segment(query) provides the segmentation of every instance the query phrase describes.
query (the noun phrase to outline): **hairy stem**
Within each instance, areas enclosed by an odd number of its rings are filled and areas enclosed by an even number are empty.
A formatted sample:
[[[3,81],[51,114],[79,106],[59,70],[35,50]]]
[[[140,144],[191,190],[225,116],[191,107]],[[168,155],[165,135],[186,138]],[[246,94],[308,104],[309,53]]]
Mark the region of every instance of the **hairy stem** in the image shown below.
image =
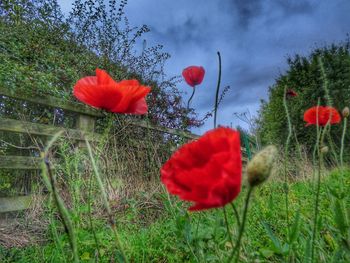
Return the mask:
[[[343,164],[343,161],[344,145],[345,138],[347,125],[347,119],[349,118],[345,117],[344,118],[343,125],[343,129],[341,141],[340,158],[340,164],[343,169],[344,162]]]
[[[66,208],[63,201],[59,195],[56,186],[57,183],[55,177],[52,172],[49,160],[48,161],[47,155],[44,160],[47,169],[48,175],[50,181],[53,197],[59,213],[62,218],[62,221],[66,232],[69,238],[69,243],[71,247],[73,254],[74,262],[79,262],[79,261],[76,236],[75,236],[73,224],[69,216],[68,210]]]
[[[289,236],[290,228],[289,230],[290,225],[289,218],[289,189],[288,185],[287,166],[287,157],[289,149],[289,145],[292,134],[292,125],[287,103],[287,88],[286,86],[284,90],[283,103],[284,107],[287,118],[288,128],[288,133],[285,146],[284,170],[284,183],[285,203],[286,216],[287,226],[286,230],[287,232],[287,236]]]
[[[231,206],[234,212],[234,214],[236,218],[238,227],[240,228],[241,224],[238,211],[234,203],[232,202],[231,201]]]
[[[226,208],[224,205],[222,208],[223,210],[225,222],[227,234],[229,238],[229,240],[232,246],[233,249],[234,245],[232,238],[231,233],[231,232],[228,221]]]
[[[236,244],[227,262],[230,263],[237,252],[237,255],[235,261],[236,262],[238,262],[239,261],[240,253],[241,242],[245,228],[245,225],[247,217],[248,208],[250,200],[250,199],[253,189],[252,187],[249,187],[248,192],[246,196],[244,208],[243,213],[242,221],[241,226],[239,232],[238,238],[236,242]]]
[[[323,154],[320,148],[323,144],[325,135],[329,126],[330,126],[329,121],[321,133],[321,137],[319,142],[317,142],[318,164],[317,171],[315,200],[314,211],[313,231],[312,234],[311,253],[311,257],[310,262],[313,263],[315,251],[315,244],[317,229],[317,225],[319,209],[319,199],[320,193],[321,175],[321,171],[323,158]]]
[[[187,111],[189,111],[190,105],[190,103],[195,93],[196,88],[194,85],[193,90],[193,91],[188,101],[187,106]]]
[[[103,202],[105,207],[107,211],[109,222],[111,226],[113,234],[114,234],[116,245],[120,252],[123,259],[123,262],[127,262],[127,259],[123,250],[119,237],[118,233],[116,229],[116,224],[112,214],[108,199],[107,194],[103,185],[103,183],[96,163],[92,153],[91,147],[88,141],[89,140],[85,140],[90,158],[92,163],[92,165],[98,186],[101,192]]]
[[[96,260],[98,263],[99,259],[99,255],[101,255],[100,251],[100,247],[98,239],[96,233],[93,223],[92,218],[91,205],[92,187],[92,174],[90,174],[89,179],[88,199],[88,213],[90,228],[93,234],[94,239],[97,251],[97,255]]]
[[[217,83],[216,93],[214,109],[214,128],[218,127],[217,126],[217,117],[218,103],[219,93],[221,81],[221,57],[220,52],[217,52],[219,64],[218,80]]]

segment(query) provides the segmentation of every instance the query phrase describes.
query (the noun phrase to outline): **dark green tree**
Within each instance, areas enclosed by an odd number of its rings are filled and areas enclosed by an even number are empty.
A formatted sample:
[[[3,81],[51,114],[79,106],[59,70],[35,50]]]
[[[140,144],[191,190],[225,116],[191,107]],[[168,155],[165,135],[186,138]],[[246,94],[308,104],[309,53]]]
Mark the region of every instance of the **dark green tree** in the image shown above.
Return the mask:
[[[291,146],[298,144],[304,145],[309,152],[311,151],[316,139],[316,131],[313,125],[306,127],[303,118],[304,111],[313,106],[316,106],[320,99],[320,105],[328,105],[337,108],[339,112],[346,106],[350,106],[350,55],[349,50],[350,44],[348,40],[347,42],[337,45],[333,45],[326,47],[316,49],[308,56],[303,56],[297,55],[293,58],[288,58],[287,62],[289,66],[288,70],[277,78],[274,85],[269,88],[269,97],[267,101],[262,100],[258,120],[257,118],[258,131],[263,143],[272,143],[283,146],[285,142],[288,132],[288,124],[283,103],[284,90],[289,89],[293,90],[299,95],[287,98],[287,104],[291,119],[293,129],[293,133]],[[342,128],[342,124],[332,126],[331,132],[331,138],[328,138],[328,144],[334,144],[335,151],[339,148]],[[326,93],[328,89],[330,99],[328,101]],[[347,134],[346,141],[350,141],[350,135]]]

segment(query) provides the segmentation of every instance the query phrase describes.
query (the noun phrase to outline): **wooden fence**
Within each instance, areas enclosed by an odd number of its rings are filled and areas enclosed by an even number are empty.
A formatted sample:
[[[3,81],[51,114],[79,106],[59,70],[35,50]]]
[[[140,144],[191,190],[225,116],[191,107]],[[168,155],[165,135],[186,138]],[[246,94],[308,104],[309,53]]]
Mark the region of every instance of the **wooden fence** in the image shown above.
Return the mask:
[[[18,133],[50,137],[62,130],[64,131],[64,136],[82,143],[86,138],[89,140],[99,140],[101,134],[95,133],[95,123],[97,118],[105,116],[102,112],[79,103],[69,102],[51,96],[35,94],[31,94],[30,96],[12,92],[12,91],[4,87],[0,87],[0,96],[45,106],[57,109],[58,108],[66,112],[76,113],[76,124],[74,129],[63,128],[51,125],[6,118],[0,117],[0,132]],[[40,170],[42,160],[40,157],[26,156],[8,156],[0,155],[0,169],[23,170]],[[0,213],[18,211],[28,208],[31,202],[32,198],[29,194],[28,196],[6,197],[0,197]],[[199,137],[186,131],[151,125],[144,121],[134,121],[129,124],[136,126],[174,135],[178,135],[188,139],[193,139]]]
[[[99,140],[101,134],[95,133],[95,123],[97,118],[105,116],[102,112],[79,103],[69,102],[52,96],[33,94],[29,96],[14,92],[4,87],[0,87],[0,96],[41,105],[56,109],[58,108],[66,112],[76,113],[76,123],[75,128],[64,128],[51,125],[5,118],[0,117],[0,131],[14,133],[36,135],[50,137],[62,130],[64,131],[64,136],[82,143],[86,138],[89,140]],[[21,170],[40,170],[42,160],[40,157],[26,156],[8,156],[0,155],[0,169]],[[5,197],[0,197],[0,213],[18,211],[26,209],[30,206],[33,197],[29,195],[25,196]],[[139,127],[173,135],[177,135],[189,139],[196,139],[198,135],[180,130],[151,125],[144,121],[134,121],[129,124]]]

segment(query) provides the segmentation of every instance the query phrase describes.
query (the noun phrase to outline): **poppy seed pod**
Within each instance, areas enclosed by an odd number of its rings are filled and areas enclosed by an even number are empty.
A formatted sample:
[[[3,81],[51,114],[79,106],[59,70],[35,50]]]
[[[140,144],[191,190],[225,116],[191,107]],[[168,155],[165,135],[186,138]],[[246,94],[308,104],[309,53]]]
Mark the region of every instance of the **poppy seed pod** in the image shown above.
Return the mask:
[[[273,165],[277,156],[277,149],[275,146],[271,145],[266,147],[262,150],[258,152],[248,164],[247,169],[248,181],[250,186],[253,187],[258,185],[262,183],[270,176]]]
[[[350,117],[349,116],[350,112],[349,107],[345,107],[342,111],[342,114],[344,118]]]
[[[324,146],[320,149],[322,151],[320,152],[324,154],[328,153],[329,150],[328,146]]]

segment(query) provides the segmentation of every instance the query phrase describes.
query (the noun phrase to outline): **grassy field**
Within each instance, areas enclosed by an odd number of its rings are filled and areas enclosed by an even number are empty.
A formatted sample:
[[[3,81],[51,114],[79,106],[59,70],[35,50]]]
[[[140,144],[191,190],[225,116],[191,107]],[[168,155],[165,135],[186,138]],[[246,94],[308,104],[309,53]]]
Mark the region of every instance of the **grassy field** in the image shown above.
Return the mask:
[[[165,191],[161,190],[153,194],[141,193],[136,197],[125,202],[123,211],[117,212],[116,216],[119,233],[128,258],[133,262],[225,262],[232,246],[227,235],[222,208],[198,213],[188,213],[184,203],[169,199]],[[298,229],[292,243],[286,235],[287,228],[283,184],[280,180],[272,178],[268,183],[256,189],[248,214],[247,228],[243,240],[241,262],[308,262],[309,249],[313,222],[314,208],[314,188],[311,177],[299,181],[291,182],[289,188],[289,214],[291,228]],[[320,199],[320,209],[315,257],[317,262],[349,262],[349,257],[343,243],[346,238],[340,230],[342,224],[339,219],[340,214],[338,205],[349,207],[350,199],[348,192],[350,184],[350,171],[334,170],[325,174],[322,179]],[[72,260],[67,237],[62,231],[60,223],[56,219],[51,222],[48,234],[53,240],[47,243],[34,245],[23,248],[1,249],[0,253],[2,262],[68,262]],[[78,239],[79,255],[82,262],[95,262],[97,251],[95,241],[87,215],[86,207],[79,207],[79,212],[74,219]],[[113,235],[105,220],[100,215],[93,218],[93,224],[98,242],[100,262],[111,262],[110,258],[117,257]],[[227,211],[231,227],[236,224],[232,210],[228,207]],[[244,192],[235,202],[240,214]],[[334,194],[344,190],[342,197],[338,198]],[[343,222],[345,231],[350,231],[347,222]],[[52,238],[56,228],[58,232],[57,238]],[[345,177],[345,183],[340,185],[341,177]],[[344,217],[350,216],[348,209]],[[238,234],[233,231],[233,239]]]

